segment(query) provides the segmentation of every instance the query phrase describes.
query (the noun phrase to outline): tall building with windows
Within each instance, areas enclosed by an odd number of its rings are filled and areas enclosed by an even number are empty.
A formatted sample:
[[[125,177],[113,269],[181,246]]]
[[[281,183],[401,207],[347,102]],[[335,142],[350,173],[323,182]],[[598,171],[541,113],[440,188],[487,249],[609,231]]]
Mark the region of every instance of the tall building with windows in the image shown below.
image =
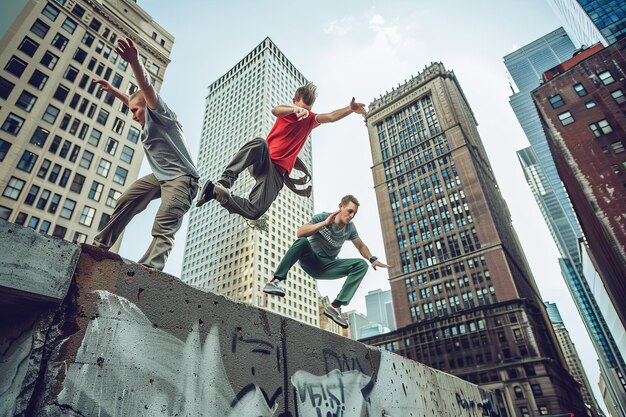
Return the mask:
[[[394,331],[396,328],[395,317],[394,313],[392,297],[390,290],[384,291],[378,288],[377,290],[369,291],[365,297],[366,305],[367,317],[370,322],[379,323],[383,326]]]
[[[562,20],[567,31],[579,45],[584,45],[589,47],[598,42],[609,45],[626,36],[626,3],[618,0],[548,0],[549,5]]]
[[[606,373],[613,373],[612,369],[623,369],[624,359],[618,348],[613,334],[607,323],[609,319],[602,313],[602,307],[597,301],[591,284],[583,269],[579,244],[582,234],[575,214],[552,156],[540,117],[532,100],[531,91],[540,86],[543,73],[557,65],[570,59],[576,52],[574,45],[563,29],[560,28],[503,57],[514,93],[510,98],[510,104],[528,139],[531,146],[521,150],[517,154],[526,178],[560,254],[559,263],[562,275],[588,333],[599,359],[601,372]],[[609,385],[615,380],[605,375],[605,379]]]
[[[398,331],[362,340],[479,384],[495,392],[502,415],[523,417],[532,415],[585,414],[583,401],[576,383],[568,372],[540,295],[518,240],[476,127],[477,123],[455,75],[440,63],[434,63],[402,85],[370,104],[367,122],[373,159],[373,174],[387,261],[393,266],[389,274]]]
[[[626,298],[626,223],[624,219],[624,208],[626,204],[626,119],[625,58],[626,37],[604,48],[600,45],[582,52],[569,60],[544,73],[544,83],[532,92],[532,98],[539,112],[560,177],[567,191],[584,235],[584,241],[594,267],[601,279],[607,294],[621,323],[621,328],[626,327],[626,308],[623,303]],[[613,396],[614,403],[626,416],[626,377],[623,360],[610,369],[604,369],[603,379]]]
[[[599,408],[592,392],[590,384],[582,365],[580,358],[565,326],[557,306],[555,303],[545,302],[548,314],[567,364],[568,369],[574,378],[581,386],[581,392],[586,405],[594,417],[599,415]]]
[[[128,0],[98,2],[89,0],[19,1],[3,5],[0,47],[0,160],[0,218],[75,242],[90,242],[102,226],[107,222],[121,192],[137,177],[143,155],[142,145],[138,141],[141,127],[134,122],[128,108],[115,101],[113,95],[103,92],[93,81],[102,77],[123,91],[132,92],[137,88],[130,68],[114,51],[117,37],[130,37],[138,47],[157,88],[162,84],[174,38],[157,24],[135,2]]]
[[[319,326],[317,285],[315,280],[309,276],[297,264],[291,269],[289,278],[284,284],[288,295],[284,298],[268,296],[261,290],[296,237],[296,231],[303,224],[309,222],[313,213],[313,198],[299,197],[285,187],[262,221],[267,223],[267,230],[263,231],[242,217],[230,214],[214,201],[191,211],[181,279],[190,284],[268,309],[309,324]],[[198,162],[198,168],[202,178],[218,180],[226,165],[244,143],[256,137],[267,137],[275,119],[270,110],[278,104],[290,103],[296,89],[307,81],[271,40],[266,38],[229,71],[208,87]],[[254,181],[245,171],[232,189],[234,194],[247,195]],[[298,156],[310,169],[312,164],[312,147],[309,139]]]

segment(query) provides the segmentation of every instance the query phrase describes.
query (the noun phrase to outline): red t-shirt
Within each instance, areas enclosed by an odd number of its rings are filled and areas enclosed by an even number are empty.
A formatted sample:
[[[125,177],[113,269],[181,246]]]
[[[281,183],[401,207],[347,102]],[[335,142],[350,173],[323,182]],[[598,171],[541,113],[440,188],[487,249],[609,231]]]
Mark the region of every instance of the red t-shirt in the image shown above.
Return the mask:
[[[306,119],[298,120],[295,113],[277,118],[275,123],[266,139],[269,149],[270,157],[275,164],[282,168],[289,174],[293,168],[298,155],[305,143],[312,129],[320,125],[315,120],[316,114],[311,111]]]

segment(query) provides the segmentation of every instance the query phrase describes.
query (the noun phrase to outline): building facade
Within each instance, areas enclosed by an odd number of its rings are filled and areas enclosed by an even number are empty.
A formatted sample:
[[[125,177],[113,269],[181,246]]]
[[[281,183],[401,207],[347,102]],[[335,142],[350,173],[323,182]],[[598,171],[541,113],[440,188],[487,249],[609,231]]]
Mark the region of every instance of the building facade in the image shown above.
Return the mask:
[[[596,47],[585,51],[544,74],[545,82],[531,94],[539,112],[558,171],[577,215],[594,268],[598,273],[623,327],[626,323],[626,308],[623,302],[626,296],[626,225],[623,208],[626,204],[626,182],[624,178],[626,170],[626,93],[624,73],[626,39],[622,39],[606,48]],[[622,361],[610,370],[614,377],[604,376],[604,381],[609,387],[609,392],[616,392],[613,402],[626,415],[623,398],[626,391]]]
[[[407,82],[370,104],[367,122],[373,159],[373,175],[387,259],[391,265],[390,281],[398,331],[364,340],[478,384],[495,392],[502,415],[515,416],[546,415],[573,412],[577,415],[585,415],[581,394],[567,370],[539,293],[511,224],[509,213],[501,196],[486,153],[476,128],[476,121],[455,75],[440,63],[434,63]]]
[[[587,377],[582,365],[580,358],[565,326],[557,306],[555,303],[545,302],[548,314],[562,351],[565,357],[568,368],[571,374],[581,387],[581,392],[586,406],[590,411],[592,416],[598,416],[599,408],[593,394]]]
[[[214,201],[199,208],[192,208],[190,217],[181,278],[184,282],[262,307],[315,326],[319,326],[317,285],[315,280],[305,273],[297,263],[292,269],[285,284],[287,297],[272,297],[262,292],[263,286],[272,276],[282,257],[296,238],[297,228],[310,221],[313,214],[313,198],[299,197],[285,187],[262,220],[266,229],[237,215],[232,215]],[[198,162],[201,178],[217,181],[226,165],[244,143],[256,137],[266,138],[275,120],[270,110],[278,104],[290,103],[296,89],[308,82],[270,39],[266,38],[230,70],[208,87]],[[233,188],[233,194],[247,195],[255,182],[245,171]],[[298,156],[311,170],[312,166],[312,147],[309,139]]]
[[[131,69],[114,51],[118,37],[130,37],[137,46],[157,89],[162,84],[174,38],[132,1],[57,0],[53,1],[17,1],[8,6],[3,21],[0,44],[0,124],[0,218],[58,237],[78,243],[91,240],[106,223],[114,209],[117,199],[128,185],[137,178],[143,156],[143,149],[139,139],[141,126],[134,122],[128,108],[115,100],[112,94],[104,93],[93,81],[102,77],[118,88],[129,93],[137,89]],[[119,240],[113,249],[119,248]]]
[[[377,290],[369,291],[365,297],[367,316],[368,320],[373,323],[380,323],[385,328],[392,330],[396,330],[395,316],[393,306],[392,296],[390,290],[384,291],[378,288]]]
[[[564,30],[560,28],[504,57],[512,88],[515,92],[510,98],[510,104],[528,139],[531,146],[516,152],[526,179],[554,240],[560,255],[559,264],[563,278],[576,306],[598,356],[601,371],[613,373],[612,369],[623,369],[623,354],[619,351],[613,334],[603,313],[601,304],[597,301],[589,278],[583,269],[579,244],[582,234],[575,214],[554,162],[544,130],[530,93],[540,85],[543,73],[553,67],[569,60],[577,50]],[[606,380],[609,385],[612,379],[607,376]]]
[[[618,0],[548,0],[548,2],[557,15],[561,18],[568,32],[582,45],[589,47],[598,42],[609,45],[626,36],[626,3]]]

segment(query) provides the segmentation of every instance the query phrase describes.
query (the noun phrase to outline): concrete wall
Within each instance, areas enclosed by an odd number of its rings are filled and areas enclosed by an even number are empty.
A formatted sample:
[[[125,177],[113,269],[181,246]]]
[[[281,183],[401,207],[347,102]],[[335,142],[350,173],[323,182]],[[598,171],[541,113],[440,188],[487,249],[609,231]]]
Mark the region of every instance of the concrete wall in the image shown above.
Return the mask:
[[[89,246],[84,246],[67,295],[61,304],[50,304],[24,297],[20,314],[4,311],[0,322],[0,417],[17,415],[32,416],[285,416],[314,417],[381,416],[400,417],[421,416],[497,416],[492,395],[467,382],[412,361],[221,296],[194,289],[172,276],[127,262],[116,256]],[[42,266],[56,256],[53,252],[37,260]],[[9,240],[1,240],[0,254]],[[13,245],[24,242],[16,238]],[[16,234],[31,232],[23,229]]]

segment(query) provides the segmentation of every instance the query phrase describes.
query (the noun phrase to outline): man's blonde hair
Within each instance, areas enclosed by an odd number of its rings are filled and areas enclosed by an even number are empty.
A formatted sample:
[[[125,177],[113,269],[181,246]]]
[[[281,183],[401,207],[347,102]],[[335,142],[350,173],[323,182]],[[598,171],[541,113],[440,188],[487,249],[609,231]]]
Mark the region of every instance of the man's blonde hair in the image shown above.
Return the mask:
[[[302,99],[303,102],[311,107],[313,105],[316,99],[317,95],[317,87],[312,83],[307,83],[306,85],[299,87],[296,91],[294,95],[294,100]]]
[[[340,205],[341,205],[345,207],[346,206],[350,203],[352,203],[358,207],[360,204],[358,200],[355,196],[351,195],[347,195],[341,198]]]
[[[132,100],[141,98],[144,102],[145,101],[145,97],[142,90],[139,89],[133,93],[129,96],[129,104]]]

